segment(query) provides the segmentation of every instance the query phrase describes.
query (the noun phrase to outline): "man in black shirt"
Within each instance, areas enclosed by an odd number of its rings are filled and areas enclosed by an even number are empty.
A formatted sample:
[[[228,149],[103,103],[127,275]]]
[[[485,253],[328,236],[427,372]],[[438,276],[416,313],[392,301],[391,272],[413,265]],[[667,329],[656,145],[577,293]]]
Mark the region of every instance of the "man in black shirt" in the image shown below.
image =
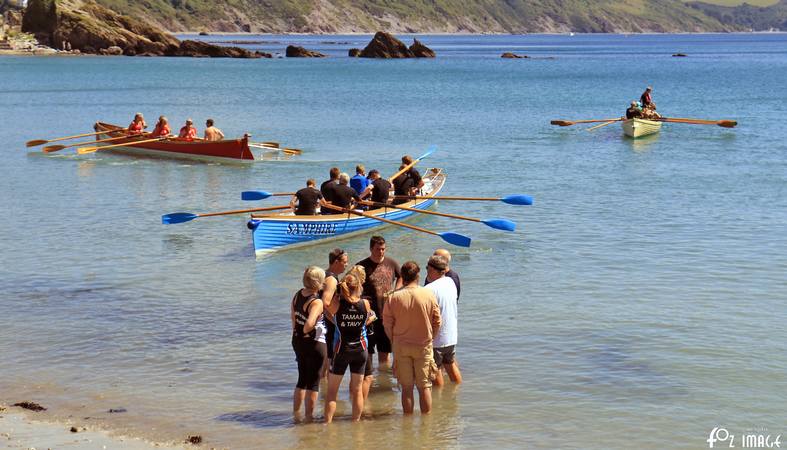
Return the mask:
[[[350,178],[348,174],[342,172],[339,176],[339,184],[334,186],[332,192],[333,197],[332,200],[332,204],[337,207],[344,208],[353,208],[353,201],[360,201],[360,198],[357,192],[349,186],[349,182]],[[334,211],[334,213],[341,213],[340,211]]]
[[[322,183],[320,190],[325,201],[331,203],[333,202],[333,192],[334,188],[337,184],[340,173],[340,169],[337,167],[332,167],[329,173],[330,179]],[[337,214],[337,212],[329,208],[322,208],[322,214]]]
[[[323,196],[320,191],[315,188],[316,183],[314,179],[309,179],[307,182],[307,187],[301,189],[295,193],[290,202],[290,206],[296,215],[315,215],[316,211],[317,205],[323,203]]]
[[[413,165],[406,173],[408,177],[412,180],[412,187],[415,187],[416,190],[420,190],[424,185],[424,183],[420,174],[416,168]],[[402,164],[406,166],[413,163],[413,159],[410,155],[406,155],[402,157]],[[410,193],[410,195],[414,195],[414,193]]]
[[[364,283],[362,296],[369,299],[371,307],[376,313],[378,318],[382,317],[387,294],[402,287],[403,283],[399,264],[392,258],[386,256],[386,242],[382,236],[372,236],[370,240],[370,256],[356,264],[365,267],[366,279]],[[372,325],[374,332],[369,338],[368,346],[369,352],[369,358],[366,364],[372,364],[372,353],[378,352],[378,362],[380,366],[388,364],[389,355],[392,351],[392,346],[383,326],[382,320],[376,320]],[[368,376],[364,378],[363,387],[364,398],[368,397],[369,388],[374,377]]]
[[[370,201],[378,203],[389,203],[389,196],[392,185],[389,181],[381,177],[379,171],[375,169],[369,172],[369,178],[371,181],[364,192],[360,195],[363,199],[371,193]]]

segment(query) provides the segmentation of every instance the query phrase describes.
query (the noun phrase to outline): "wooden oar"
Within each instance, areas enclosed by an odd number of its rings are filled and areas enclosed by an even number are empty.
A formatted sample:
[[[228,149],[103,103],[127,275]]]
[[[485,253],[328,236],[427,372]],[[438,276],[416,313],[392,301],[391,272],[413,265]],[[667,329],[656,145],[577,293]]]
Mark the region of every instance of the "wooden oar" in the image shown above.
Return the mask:
[[[391,208],[415,212],[429,215],[433,215],[482,223],[492,228],[507,231],[514,231],[516,226],[514,222],[504,219],[481,219],[464,216],[433,211],[382,203],[367,201],[361,201],[360,203],[372,206],[386,208]]]
[[[397,178],[397,177],[411,169],[411,168],[421,160],[424,159],[430,155],[436,150],[436,146],[430,146],[425,153],[411,163],[406,166],[397,172],[388,179],[389,182],[393,183],[393,180]]]
[[[201,217],[205,217],[226,215],[241,214],[255,212],[290,209],[290,205],[285,205],[283,206],[277,206],[261,208],[228,211],[212,213],[198,214],[180,212],[167,214],[162,216],[162,224],[174,224],[187,222]]]
[[[127,146],[133,146],[146,143],[150,143],[169,139],[171,138],[167,136],[153,139],[148,139],[139,141],[135,141],[126,143],[116,144],[107,146],[85,147],[78,148],[77,151],[78,154],[85,154],[116,147]]]
[[[593,131],[600,128],[610,125],[618,121],[622,120],[623,119],[619,119],[615,121],[610,121],[605,123],[599,124],[601,125],[596,125],[587,129],[587,131]]]
[[[31,147],[53,142],[65,140],[82,137],[94,135],[107,133],[107,130],[90,133],[81,134],[70,136],[64,137],[45,140],[41,139],[28,141],[26,144],[27,147]],[[128,131],[124,129],[119,129],[117,130],[109,130],[112,131]]]
[[[425,233],[441,237],[444,241],[456,246],[469,247],[471,242],[471,238],[454,232],[446,232],[440,233],[430,230],[401,222],[396,221],[353,210],[351,209],[343,208],[328,204],[322,206],[334,210],[341,211],[345,213],[352,214],[369,218],[391,224],[396,225]]]
[[[63,145],[57,145],[46,146],[41,150],[45,153],[53,152],[61,150],[67,148],[73,147],[95,143],[107,142],[115,140],[124,139],[129,138],[129,136],[125,135],[111,138],[107,138],[99,140],[87,141],[80,142],[75,144]]]
[[[243,191],[241,197],[241,199],[246,201],[261,200],[268,198],[272,196],[291,196],[296,194],[291,192],[285,193],[271,193],[264,191]]]
[[[727,128],[732,128],[737,126],[737,121],[731,120],[705,120],[701,119],[681,118],[674,118],[662,117],[654,120],[665,122],[678,123],[690,124],[707,125],[716,125]]]
[[[554,125],[562,126],[563,127],[581,123],[591,123],[608,122],[612,122],[622,120],[624,120],[620,118],[614,118],[610,119],[606,119],[584,120],[571,121],[565,120],[552,120],[550,123]]]
[[[447,200],[481,201],[501,201],[501,202],[513,205],[532,205],[533,201],[532,197],[527,195],[523,195],[510,195],[502,198],[480,197],[436,197],[414,196],[395,196],[396,198],[415,199],[424,199]]]
[[[278,145],[274,146],[268,145],[264,145],[267,143],[249,143],[248,145],[251,147],[265,149],[273,151],[280,151],[286,154],[301,154],[304,152],[300,149],[294,148],[280,148]]]

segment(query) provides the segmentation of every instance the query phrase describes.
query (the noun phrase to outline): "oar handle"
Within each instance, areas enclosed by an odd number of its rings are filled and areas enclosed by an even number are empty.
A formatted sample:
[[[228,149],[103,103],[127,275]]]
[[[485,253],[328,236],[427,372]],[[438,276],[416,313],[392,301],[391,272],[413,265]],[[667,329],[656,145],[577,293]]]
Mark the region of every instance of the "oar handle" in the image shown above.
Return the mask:
[[[396,225],[433,235],[439,236],[439,234],[433,231],[408,224],[401,222],[391,220],[381,217],[346,208],[338,207],[330,204],[326,204],[322,207],[327,207],[334,210],[365,217],[374,219],[391,224]]]
[[[238,210],[211,213],[199,214],[196,216],[200,217],[204,217],[217,216],[239,214],[258,212],[279,210],[290,209],[290,205],[284,205],[282,206],[275,206],[269,207]]]
[[[45,140],[40,140],[44,142],[39,142],[38,140],[34,141],[28,141],[36,143],[33,145],[27,145],[30,146],[41,145],[45,143],[53,142],[71,139],[88,136],[94,135],[103,134],[107,132],[106,130],[96,131],[98,132],[87,133],[70,136],[63,137]],[[119,129],[117,130],[110,130],[113,131],[128,131],[124,129]]]

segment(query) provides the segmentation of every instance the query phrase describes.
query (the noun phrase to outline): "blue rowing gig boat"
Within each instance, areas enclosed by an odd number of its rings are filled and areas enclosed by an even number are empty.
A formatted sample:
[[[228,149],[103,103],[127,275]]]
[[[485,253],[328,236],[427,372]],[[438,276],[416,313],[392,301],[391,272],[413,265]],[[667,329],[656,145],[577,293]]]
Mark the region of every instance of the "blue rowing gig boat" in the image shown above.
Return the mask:
[[[260,214],[253,214],[247,226],[251,229],[255,254],[259,257],[279,250],[299,247],[328,240],[349,237],[377,229],[388,224],[372,218],[349,214],[321,215],[295,215],[289,211],[284,213]],[[442,169],[429,169],[423,177],[424,185],[420,196],[428,198],[418,199],[399,205],[417,209],[427,209],[433,206],[437,200],[428,197],[435,197],[444,185],[446,176]],[[365,211],[366,214],[397,221],[402,221],[418,213],[384,207]]]

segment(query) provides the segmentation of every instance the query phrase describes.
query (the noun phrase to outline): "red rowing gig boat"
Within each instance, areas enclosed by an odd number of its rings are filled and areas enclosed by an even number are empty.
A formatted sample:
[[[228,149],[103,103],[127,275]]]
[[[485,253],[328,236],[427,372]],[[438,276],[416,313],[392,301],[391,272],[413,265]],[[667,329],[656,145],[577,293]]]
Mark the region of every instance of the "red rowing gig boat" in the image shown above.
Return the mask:
[[[206,141],[201,139],[189,140],[174,137],[163,141],[149,142],[137,145],[119,146],[100,151],[135,155],[193,159],[209,161],[218,161],[238,163],[252,162],[261,158],[262,152],[255,152],[250,149],[248,140],[249,134],[240,139],[233,139],[217,141]],[[98,135],[97,139],[123,136],[127,128],[98,121],[94,126],[95,131],[106,131],[106,133]],[[107,145],[123,144],[127,142],[131,144],[135,141],[149,139],[149,135],[138,136],[115,140],[102,144]]]

